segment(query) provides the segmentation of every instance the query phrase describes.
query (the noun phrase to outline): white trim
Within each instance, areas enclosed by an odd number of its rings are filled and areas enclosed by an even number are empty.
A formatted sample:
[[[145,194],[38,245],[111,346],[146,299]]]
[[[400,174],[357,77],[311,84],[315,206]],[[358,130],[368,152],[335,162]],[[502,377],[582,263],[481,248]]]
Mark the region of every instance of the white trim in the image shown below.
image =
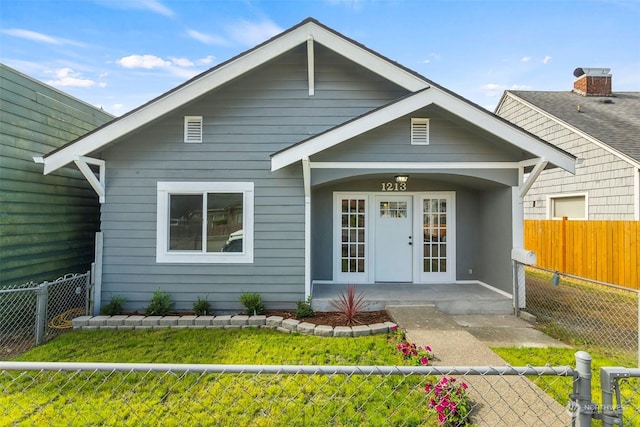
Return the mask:
[[[156,263],[253,263],[254,251],[254,182],[189,182],[157,182],[156,255]],[[205,244],[202,251],[181,251],[177,252],[168,250],[168,237],[170,224],[169,205],[169,194],[203,194],[214,193],[243,193],[243,252],[236,253],[228,252],[204,252]],[[203,212],[205,212],[204,207],[205,200],[203,200]],[[207,237],[205,232],[202,239]],[[202,225],[205,227],[205,220]]]
[[[415,91],[429,87],[428,83],[422,78],[371,52],[335,33],[313,21],[307,21],[292,30],[283,33],[270,41],[251,50],[215,68],[211,71],[189,81],[177,89],[167,93],[134,111],[83,137],[62,149],[44,157],[44,174],[48,174],[69,163],[75,158],[95,151],[150,122],[252,70],[306,42],[310,36],[316,41],[364,67],[410,91]]]
[[[311,235],[312,231],[311,216],[311,172],[308,158],[304,158],[302,161],[304,195],[304,213],[305,217],[304,221],[305,245],[304,254],[305,252],[304,275],[305,302],[312,294],[311,259]]]
[[[430,169],[434,170],[447,169],[516,169],[520,167],[520,163],[516,162],[310,162],[311,169],[413,169],[426,170]]]
[[[314,45],[313,36],[309,35],[307,39],[307,50],[308,84],[308,92],[309,96],[313,96],[315,93],[315,64]]]
[[[640,220],[640,168],[634,170],[635,177],[634,178],[634,220]]]
[[[473,284],[477,284],[488,289],[492,291],[508,298],[513,298],[512,294],[504,291],[486,283],[479,280],[469,280],[465,281],[457,281],[454,283],[461,284],[467,284],[465,283]]]
[[[584,218],[569,218],[567,219],[588,220],[589,218],[589,199],[588,192],[576,192],[574,193],[563,193],[547,195],[546,200],[547,219],[554,220],[561,220],[563,218],[553,217],[553,210],[552,201],[556,199],[568,198],[575,197],[579,197],[583,196],[585,201],[584,212]]]
[[[532,171],[528,175],[527,179],[524,181],[524,171],[521,167],[522,177],[522,182],[520,182],[520,174],[519,177],[519,197],[524,198],[533,185],[537,179],[547,166],[548,162],[543,158],[538,160],[538,161]]]
[[[541,114],[551,120],[577,134],[612,154],[627,162],[636,168],[640,168],[640,162],[637,161],[587,133],[573,126],[542,109],[527,101],[508,91],[505,91],[505,95],[496,109],[498,111],[508,96],[509,97],[523,104]]]
[[[575,157],[551,145],[541,141],[516,126],[498,119],[487,112],[435,87],[430,88],[416,93],[386,107],[364,115],[359,118],[348,123],[334,128],[313,138],[272,155],[271,170],[275,171],[308,157],[332,147],[372,129],[383,125],[431,104],[435,104],[447,110],[511,144],[540,158],[544,158],[551,163],[573,174],[575,173]]]
[[[83,156],[80,156],[73,161],[99,197],[99,203],[105,203],[105,186],[106,164],[104,160],[91,158]],[[98,178],[89,166],[89,164],[94,165],[99,167]]]

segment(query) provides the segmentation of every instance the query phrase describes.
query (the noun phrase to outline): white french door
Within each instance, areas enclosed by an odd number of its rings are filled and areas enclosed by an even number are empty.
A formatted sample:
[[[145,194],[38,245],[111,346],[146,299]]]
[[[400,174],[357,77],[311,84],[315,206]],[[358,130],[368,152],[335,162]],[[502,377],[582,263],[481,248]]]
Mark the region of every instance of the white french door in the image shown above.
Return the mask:
[[[374,260],[375,282],[411,282],[413,278],[413,210],[412,206],[413,196],[398,196],[380,195],[375,197],[375,221],[373,225],[375,229],[375,243]]]
[[[419,196],[419,209],[422,226],[422,243],[418,251],[420,257],[419,268],[419,280],[424,283],[433,282],[455,282],[455,210],[453,193],[439,193],[424,193]]]
[[[334,193],[334,280],[341,282],[358,283],[389,282],[445,283],[455,282],[455,192],[433,192],[429,193]]]

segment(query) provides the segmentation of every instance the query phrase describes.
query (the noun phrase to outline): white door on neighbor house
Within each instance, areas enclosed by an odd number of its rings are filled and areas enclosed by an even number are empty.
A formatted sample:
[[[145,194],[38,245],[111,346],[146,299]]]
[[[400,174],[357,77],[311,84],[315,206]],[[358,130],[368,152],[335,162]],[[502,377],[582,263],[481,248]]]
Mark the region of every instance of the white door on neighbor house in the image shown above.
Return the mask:
[[[413,244],[413,196],[398,196],[382,195],[375,197],[373,214],[375,215],[375,241],[374,260],[375,282],[413,282],[413,261],[414,255]]]

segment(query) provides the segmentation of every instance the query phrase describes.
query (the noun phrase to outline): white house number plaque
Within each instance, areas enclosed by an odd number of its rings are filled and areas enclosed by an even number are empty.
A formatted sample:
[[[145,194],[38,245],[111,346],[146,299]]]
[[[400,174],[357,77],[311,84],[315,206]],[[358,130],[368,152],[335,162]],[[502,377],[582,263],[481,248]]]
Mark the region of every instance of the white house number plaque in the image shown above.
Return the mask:
[[[407,183],[387,182],[381,182],[381,191],[386,192],[402,192],[407,190]]]

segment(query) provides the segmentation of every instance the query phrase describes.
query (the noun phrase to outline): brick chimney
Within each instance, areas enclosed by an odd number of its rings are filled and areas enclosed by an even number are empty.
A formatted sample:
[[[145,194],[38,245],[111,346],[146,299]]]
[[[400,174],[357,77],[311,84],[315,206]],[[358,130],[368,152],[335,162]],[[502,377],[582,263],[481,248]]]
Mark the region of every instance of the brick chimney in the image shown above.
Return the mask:
[[[573,91],[584,96],[612,96],[612,76],[609,72],[610,68],[576,68],[574,72],[576,79],[574,82]]]

